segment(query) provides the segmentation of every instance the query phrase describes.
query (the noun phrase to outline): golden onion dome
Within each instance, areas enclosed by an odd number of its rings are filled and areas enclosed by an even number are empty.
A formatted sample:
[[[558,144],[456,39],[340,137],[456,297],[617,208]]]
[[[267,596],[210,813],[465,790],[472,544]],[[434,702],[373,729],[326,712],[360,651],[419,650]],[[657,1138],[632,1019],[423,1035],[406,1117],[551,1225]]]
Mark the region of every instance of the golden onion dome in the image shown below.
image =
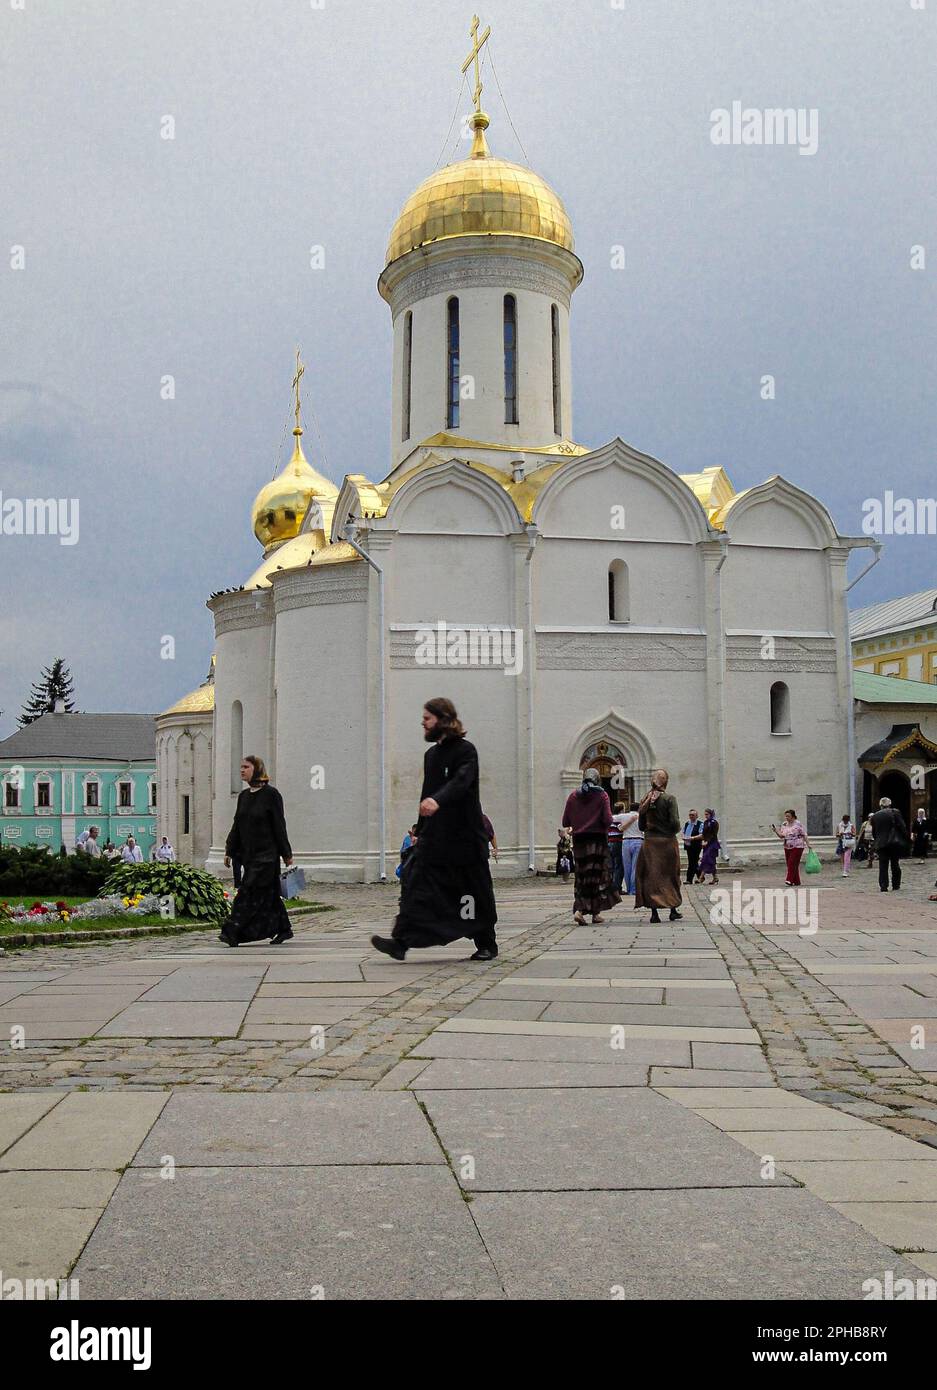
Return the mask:
[[[537,174],[525,167],[491,155],[484,133],[490,121],[485,112],[477,111],[470,120],[475,132],[471,154],[466,159],[449,164],[426,179],[407,200],[392,229],[385,256],[388,264],[418,247],[447,238],[484,234],[528,237],[543,240],[572,251],[574,243],[570,219],[558,194]]]
[[[303,518],[309,506],[314,500],[334,502],[339,493],[335,485],[311,467],[304,455],[300,440],[302,429],[297,427],[293,432],[296,440],[292,457],[282,472],[260,490],[253,503],[252,516],[254,534],[267,550],[298,535]]]

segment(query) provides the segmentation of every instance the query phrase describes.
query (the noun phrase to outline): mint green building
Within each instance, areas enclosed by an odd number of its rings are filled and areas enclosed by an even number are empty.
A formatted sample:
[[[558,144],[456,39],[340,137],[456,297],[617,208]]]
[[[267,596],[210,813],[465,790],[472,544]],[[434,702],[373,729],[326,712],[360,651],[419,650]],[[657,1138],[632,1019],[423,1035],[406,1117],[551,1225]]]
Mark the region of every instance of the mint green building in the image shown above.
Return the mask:
[[[142,714],[72,713],[47,713],[0,742],[0,841],[4,846],[38,844],[57,852],[62,845],[71,852],[81,831],[98,825],[100,846],[110,840],[119,846],[132,833],[147,860],[156,838],[157,791],[154,716]]]

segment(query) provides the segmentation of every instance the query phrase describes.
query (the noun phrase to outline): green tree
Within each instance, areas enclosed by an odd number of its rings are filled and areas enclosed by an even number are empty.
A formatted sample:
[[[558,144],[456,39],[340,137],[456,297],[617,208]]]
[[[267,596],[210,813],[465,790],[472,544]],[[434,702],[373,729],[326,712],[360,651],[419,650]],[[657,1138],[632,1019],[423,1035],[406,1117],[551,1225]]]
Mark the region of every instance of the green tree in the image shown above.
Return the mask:
[[[60,699],[64,701],[65,712],[74,712],[74,694],[72,678],[68,668],[61,657],[57,657],[50,668],[44,668],[39,681],[33,683],[30,695],[18,719],[19,727],[25,727],[46,713],[54,712],[56,701]]]

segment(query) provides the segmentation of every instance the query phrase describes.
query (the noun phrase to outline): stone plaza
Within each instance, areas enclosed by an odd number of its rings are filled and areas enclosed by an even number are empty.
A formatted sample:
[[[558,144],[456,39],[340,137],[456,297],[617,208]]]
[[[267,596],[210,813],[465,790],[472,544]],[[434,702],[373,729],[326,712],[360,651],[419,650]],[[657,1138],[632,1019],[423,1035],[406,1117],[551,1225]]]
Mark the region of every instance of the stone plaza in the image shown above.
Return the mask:
[[[596,927],[571,922],[571,885],[541,877],[499,883],[501,956],[491,964],[468,963],[469,942],[411,954],[403,965],[374,954],[367,940],[394,912],[391,886],[316,888],[333,911],[306,916],[288,945],[225,949],[210,931],[8,953],[0,962],[0,1031],[9,1038],[0,1065],[0,1266],[4,1278],[77,1278],[82,1299],[841,1299],[862,1300],[867,1280],[937,1278],[937,905],[927,902],[934,869],[909,865],[901,894],[879,895],[876,874],[857,864],[847,880],[829,863],[819,877],[819,930],[711,924],[710,888],[686,889],[683,921],[652,925],[625,902]],[[778,875],[745,873],[745,887],[773,886]]]

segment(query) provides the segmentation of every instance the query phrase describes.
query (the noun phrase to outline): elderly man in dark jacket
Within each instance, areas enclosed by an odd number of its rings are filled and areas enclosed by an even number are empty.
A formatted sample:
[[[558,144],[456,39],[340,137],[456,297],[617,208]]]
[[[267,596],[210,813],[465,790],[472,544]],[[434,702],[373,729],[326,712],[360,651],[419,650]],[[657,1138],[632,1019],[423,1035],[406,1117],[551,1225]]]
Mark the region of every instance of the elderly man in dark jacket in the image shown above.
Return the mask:
[[[901,888],[901,876],[900,856],[907,853],[909,842],[907,827],[901,813],[894,808],[889,798],[884,797],[879,800],[879,810],[872,814],[870,818],[874,839],[874,846],[879,862],[879,885],[882,892],[888,892],[889,866],[891,871],[891,885],[893,892]]]

